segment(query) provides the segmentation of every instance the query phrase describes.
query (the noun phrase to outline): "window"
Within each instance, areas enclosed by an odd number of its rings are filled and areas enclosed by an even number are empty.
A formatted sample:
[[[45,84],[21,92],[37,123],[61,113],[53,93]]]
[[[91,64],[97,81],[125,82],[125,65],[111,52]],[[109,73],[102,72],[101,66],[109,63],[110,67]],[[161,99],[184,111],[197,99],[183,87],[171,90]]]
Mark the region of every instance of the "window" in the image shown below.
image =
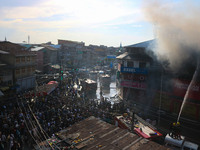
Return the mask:
[[[146,62],[140,62],[139,64],[139,68],[146,68]]]
[[[31,71],[31,67],[28,67],[27,72],[30,73]]]
[[[127,61],[123,61],[124,65],[124,67],[127,67]]]
[[[22,68],[21,71],[23,73],[25,73],[25,68]]]
[[[134,63],[132,61],[128,61],[127,63],[127,67],[134,67]]]
[[[35,72],[35,67],[32,67],[32,72]]]
[[[16,57],[16,63],[20,63],[20,57]]]
[[[16,69],[15,72],[16,75],[19,75],[20,73],[20,69]]]
[[[35,62],[36,61],[36,57],[34,55],[32,58],[32,62]]]
[[[30,56],[29,56],[26,58],[27,62],[30,62]]]
[[[21,58],[21,62],[25,62],[25,56],[24,56],[22,57]]]

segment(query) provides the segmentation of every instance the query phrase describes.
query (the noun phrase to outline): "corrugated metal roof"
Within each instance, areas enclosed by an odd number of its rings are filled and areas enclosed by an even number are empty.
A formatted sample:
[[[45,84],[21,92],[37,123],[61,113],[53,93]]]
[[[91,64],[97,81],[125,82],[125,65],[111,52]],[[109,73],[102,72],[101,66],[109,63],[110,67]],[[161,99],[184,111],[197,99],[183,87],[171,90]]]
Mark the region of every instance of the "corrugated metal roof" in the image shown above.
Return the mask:
[[[126,52],[122,54],[117,57],[117,59],[133,60],[145,60],[150,61],[153,59],[145,53],[140,54],[140,53],[133,54],[131,53]]]
[[[126,52],[116,57],[118,59],[122,59],[128,55],[128,52]]]
[[[5,41],[4,42],[0,42],[1,48],[2,50],[8,52],[13,55],[18,56],[34,56],[35,54],[26,50],[23,49],[26,49],[22,46],[18,44],[13,43]]]
[[[26,49],[28,49],[32,47],[34,45],[30,44],[26,44],[20,43],[22,44],[18,44],[24,47],[26,47]]]
[[[155,44],[155,40],[148,40],[150,41],[146,41],[135,44],[127,46],[124,47],[141,47],[146,48],[154,44]]]
[[[57,51],[58,49],[54,47],[47,45],[43,45],[46,49],[54,51]]]
[[[60,47],[61,49],[61,45],[50,45],[51,47],[59,49]]]
[[[2,50],[1,51],[0,49],[0,54],[8,54],[10,53]]]
[[[156,143],[142,138],[135,134],[128,132],[127,130],[121,129],[94,117],[90,117],[69,127],[64,130],[61,131],[57,134],[59,138],[60,138],[66,142],[71,145],[74,145],[76,149],[84,149],[91,150],[95,149],[110,150],[137,150],[135,149],[142,150],[150,149],[155,150],[166,150],[170,149]]]
[[[32,51],[38,51],[44,49],[44,47],[35,47],[30,49]]]

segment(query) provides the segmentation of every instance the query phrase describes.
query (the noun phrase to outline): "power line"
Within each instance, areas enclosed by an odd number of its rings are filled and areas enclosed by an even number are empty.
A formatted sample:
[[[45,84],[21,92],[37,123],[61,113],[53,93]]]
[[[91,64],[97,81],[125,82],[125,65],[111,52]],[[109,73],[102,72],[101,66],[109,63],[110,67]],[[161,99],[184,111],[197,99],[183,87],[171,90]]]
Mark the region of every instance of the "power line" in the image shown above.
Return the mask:
[[[30,134],[30,130],[28,126],[25,118],[24,115],[22,115],[26,126],[28,130],[28,131],[32,138],[35,142],[39,148],[40,149],[41,149],[40,145],[38,143],[31,133]],[[21,109],[18,101],[17,99],[17,103],[21,113],[22,113],[22,109]]]

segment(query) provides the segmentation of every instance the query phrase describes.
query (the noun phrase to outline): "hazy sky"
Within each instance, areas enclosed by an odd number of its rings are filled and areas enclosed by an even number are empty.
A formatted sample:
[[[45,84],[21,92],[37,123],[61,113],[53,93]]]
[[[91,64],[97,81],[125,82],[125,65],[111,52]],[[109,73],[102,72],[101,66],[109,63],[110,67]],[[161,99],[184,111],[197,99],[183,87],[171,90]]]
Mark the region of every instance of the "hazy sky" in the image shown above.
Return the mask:
[[[154,38],[154,32],[152,24],[145,19],[142,7],[144,3],[139,0],[0,0],[0,41],[4,40],[6,35],[7,40],[13,42],[18,42],[27,41],[29,34],[31,43],[41,43],[50,41],[57,45],[57,39],[63,39],[77,41],[82,41],[86,43],[86,45],[91,44],[114,46],[119,46],[121,41],[123,45],[128,45],[152,39]],[[169,0],[165,2],[167,3],[171,2]]]

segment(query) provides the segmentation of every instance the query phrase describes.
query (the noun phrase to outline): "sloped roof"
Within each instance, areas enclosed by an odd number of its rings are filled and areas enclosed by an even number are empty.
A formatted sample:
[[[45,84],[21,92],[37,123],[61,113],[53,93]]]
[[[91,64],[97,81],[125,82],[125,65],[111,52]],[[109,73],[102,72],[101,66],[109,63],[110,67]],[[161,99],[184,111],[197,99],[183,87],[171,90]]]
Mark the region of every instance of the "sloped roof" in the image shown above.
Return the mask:
[[[50,46],[57,49],[61,48],[61,45],[48,45]]]
[[[154,39],[155,40],[151,40],[138,43],[132,45],[126,46],[125,45],[125,49],[127,47],[139,47],[146,48],[154,44],[155,44],[156,40]]]
[[[143,60],[150,61],[153,59],[145,53],[138,53],[134,54],[126,52],[116,57],[118,59],[133,60]]]
[[[1,51],[0,49],[0,54],[8,54],[10,53],[2,50]]]
[[[49,45],[41,45],[44,47],[49,50],[55,51],[58,50],[58,49]]]
[[[34,47],[29,50],[33,51],[38,51],[44,49],[44,47],[43,47],[37,46],[39,47]]]
[[[31,48],[32,47],[34,46],[31,44],[25,44],[21,43],[18,45],[20,45],[26,48],[27,49]]]
[[[29,56],[32,55],[36,55],[31,52],[24,49],[26,48],[18,44],[13,43],[6,41],[3,42],[0,42],[0,46],[2,51],[8,52],[13,55],[17,56],[21,55],[25,56],[25,55]]]
[[[58,39],[58,44],[82,44],[83,42],[74,41],[68,40],[66,40]]]
[[[17,49],[21,49],[25,48],[25,47],[18,44],[7,41],[1,41],[0,44],[1,47],[7,47],[5,48],[16,47]]]
[[[115,150],[136,150],[134,149],[141,150],[151,149],[156,150],[169,150],[169,148],[167,148],[154,142],[148,140],[138,136],[138,135],[128,132],[128,131],[107,123],[103,121],[92,116],[71,126],[61,131],[56,134],[58,137],[66,142],[71,145],[74,145],[76,149],[84,149],[91,150],[96,149]]]

